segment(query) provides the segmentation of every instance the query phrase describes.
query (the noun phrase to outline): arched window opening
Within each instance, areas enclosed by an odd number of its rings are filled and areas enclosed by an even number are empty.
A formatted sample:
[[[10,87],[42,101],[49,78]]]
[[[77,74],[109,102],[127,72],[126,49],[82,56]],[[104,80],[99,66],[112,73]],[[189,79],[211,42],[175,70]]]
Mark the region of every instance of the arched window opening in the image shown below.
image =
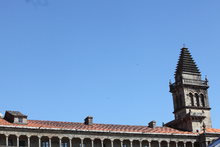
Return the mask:
[[[195,96],[198,108],[200,105],[199,96],[196,92]]]
[[[194,106],[194,101],[193,94],[191,93],[189,93],[190,100],[191,102],[191,106]]]
[[[203,107],[205,107],[205,99],[203,94],[200,94],[201,102]]]

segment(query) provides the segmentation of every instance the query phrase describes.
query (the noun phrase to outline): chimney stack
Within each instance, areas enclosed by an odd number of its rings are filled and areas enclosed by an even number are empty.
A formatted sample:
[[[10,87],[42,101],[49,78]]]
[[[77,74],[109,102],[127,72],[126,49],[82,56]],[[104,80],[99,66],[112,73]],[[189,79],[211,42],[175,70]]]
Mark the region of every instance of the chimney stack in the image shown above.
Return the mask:
[[[153,128],[157,127],[156,126],[156,121],[152,121],[148,123],[148,127]]]
[[[84,124],[87,125],[92,125],[93,123],[93,117],[91,116],[87,116],[84,120]]]

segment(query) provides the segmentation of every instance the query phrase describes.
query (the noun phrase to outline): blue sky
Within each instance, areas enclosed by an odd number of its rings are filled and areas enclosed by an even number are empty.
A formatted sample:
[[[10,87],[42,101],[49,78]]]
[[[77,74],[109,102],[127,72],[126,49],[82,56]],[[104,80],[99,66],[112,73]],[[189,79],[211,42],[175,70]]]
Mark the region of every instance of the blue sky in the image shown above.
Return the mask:
[[[82,122],[87,115],[93,115],[95,123],[147,125],[149,121],[154,120],[160,125],[173,119],[173,108],[172,97],[169,91],[168,83],[173,77],[181,47],[185,44],[189,48],[203,75],[207,75],[210,82],[209,96],[213,123],[213,128],[220,128],[220,120],[219,116],[220,108],[219,92],[220,88],[220,71],[219,67],[220,59],[220,0],[182,0],[178,1],[174,0],[76,0],[47,0],[45,5],[35,0],[0,0],[0,96],[1,100],[0,107],[1,114],[6,110],[18,110],[28,115],[30,119]]]

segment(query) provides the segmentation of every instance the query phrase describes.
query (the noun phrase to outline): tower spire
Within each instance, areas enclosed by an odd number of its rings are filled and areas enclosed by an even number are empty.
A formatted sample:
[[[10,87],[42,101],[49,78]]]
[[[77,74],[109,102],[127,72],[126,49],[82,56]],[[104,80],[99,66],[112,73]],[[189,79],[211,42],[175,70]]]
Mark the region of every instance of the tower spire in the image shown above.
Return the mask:
[[[188,49],[188,48],[183,47],[181,50],[180,57],[179,55],[179,60],[176,68],[175,77],[178,75],[186,73],[187,74],[192,74],[201,75],[201,74],[198,67],[197,66],[190,53]]]

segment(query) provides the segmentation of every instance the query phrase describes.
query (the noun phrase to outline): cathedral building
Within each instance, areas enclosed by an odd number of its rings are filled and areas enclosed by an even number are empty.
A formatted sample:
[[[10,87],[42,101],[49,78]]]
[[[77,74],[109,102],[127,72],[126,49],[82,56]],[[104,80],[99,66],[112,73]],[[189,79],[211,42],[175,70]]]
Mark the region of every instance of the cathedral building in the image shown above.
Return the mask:
[[[6,111],[4,116],[0,117],[0,147],[12,146],[23,147],[206,147],[214,140],[218,139],[220,136],[220,129],[216,129],[212,128],[209,100],[207,91],[209,87],[207,79],[202,80],[201,74],[188,49],[182,47],[175,74],[175,82],[170,84],[170,92],[172,93],[174,109],[174,120],[167,123],[162,126],[157,126],[155,121],[151,121],[148,125],[144,126],[121,125],[105,124],[99,124],[93,123],[93,117],[89,116],[85,118],[84,122],[80,123],[70,122],[49,121],[35,120],[29,120],[27,115],[25,115],[17,111]]]

